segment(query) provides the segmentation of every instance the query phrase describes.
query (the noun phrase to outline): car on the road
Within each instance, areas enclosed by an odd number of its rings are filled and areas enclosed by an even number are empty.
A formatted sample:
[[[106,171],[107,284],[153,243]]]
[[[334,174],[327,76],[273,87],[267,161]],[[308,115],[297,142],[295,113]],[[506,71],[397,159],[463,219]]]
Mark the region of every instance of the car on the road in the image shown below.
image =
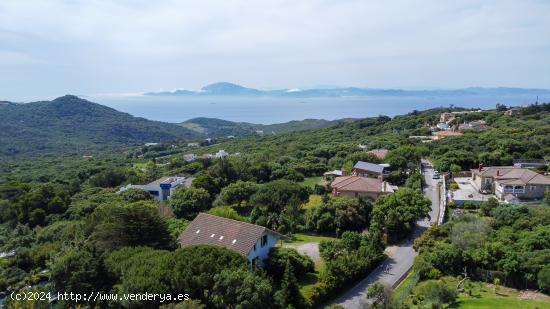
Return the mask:
[[[436,170],[435,170],[432,176],[432,179],[440,179],[440,173]]]

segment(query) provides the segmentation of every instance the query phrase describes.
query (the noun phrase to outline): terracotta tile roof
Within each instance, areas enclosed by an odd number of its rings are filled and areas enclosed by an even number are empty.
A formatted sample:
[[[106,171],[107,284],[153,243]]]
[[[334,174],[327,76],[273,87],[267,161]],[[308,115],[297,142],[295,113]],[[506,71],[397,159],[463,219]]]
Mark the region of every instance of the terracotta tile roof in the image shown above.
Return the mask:
[[[379,179],[375,178],[369,178],[357,176],[343,176],[341,177],[336,177],[334,181],[331,184],[331,186],[339,191],[365,192],[383,192],[383,181]]]
[[[480,176],[493,178],[497,180],[502,184],[519,185],[535,184],[550,185],[550,178],[547,177],[528,169],[514,167],[512,166],[497,166],[493,167],[483,167],[481,170],[477,169],[472,169],[473,173]]]
[[[265,233],[269,233],[280,238],[287,238],[278,233],[264,227],[257,225],[220,217],[204,213],[200,213],[180,235],[177,241],[183,246],[189,246],[201,244],[206,244],[220,246],[238,252],[246,257],[257,241]]]

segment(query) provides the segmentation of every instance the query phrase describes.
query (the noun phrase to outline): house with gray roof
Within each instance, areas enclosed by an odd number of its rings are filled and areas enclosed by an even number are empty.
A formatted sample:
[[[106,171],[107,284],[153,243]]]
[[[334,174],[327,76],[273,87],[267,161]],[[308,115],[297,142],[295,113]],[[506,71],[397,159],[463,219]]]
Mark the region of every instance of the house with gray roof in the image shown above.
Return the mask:
[[[264,227],[258,225],[225,218],[204,213],[200,213],[182,233],[178,236],[178,242],[182,247],[205,244],[222,247],[237,252],[245,257],[254,265],[262,267],[264,261],[267,257],[270,249],[276,245],[277,241],[288,238],[283,235]]]
[[[378,164],[368,162],[358,161],[354,166],[352,172],[352,176],[368,177],[372,178],[376,178],[383,177],[384,175],[385,170],[385,166]]]
[[[127,186],[123,187],[118,190],[117,194],[132,188],[139,189],[149,192],[155,199],[162,202],[169,199],[173,193],[176,187],[181,185],[190,186],[193,178],[180,177],[176,176],[166,176],[144,185],[140,185],[128,184]]]

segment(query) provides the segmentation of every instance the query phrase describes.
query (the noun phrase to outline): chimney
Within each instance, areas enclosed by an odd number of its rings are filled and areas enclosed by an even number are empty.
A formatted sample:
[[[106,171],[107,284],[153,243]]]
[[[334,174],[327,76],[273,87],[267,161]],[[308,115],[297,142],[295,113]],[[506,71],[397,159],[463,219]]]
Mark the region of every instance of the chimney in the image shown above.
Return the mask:
[[[482,170],[483,165],[480,163],[479,163],[478,167],[478,171],[481,172]]]

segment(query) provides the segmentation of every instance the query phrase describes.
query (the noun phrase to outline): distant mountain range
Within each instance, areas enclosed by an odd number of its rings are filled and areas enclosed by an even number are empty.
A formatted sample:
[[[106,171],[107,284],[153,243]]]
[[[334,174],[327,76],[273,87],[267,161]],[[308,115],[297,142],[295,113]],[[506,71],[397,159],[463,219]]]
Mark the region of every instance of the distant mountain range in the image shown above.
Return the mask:
[[[260,90],[241,86],[236,84],[225,82],[220,82],[205,86],[199,91],[181,90],[154,92],[145,93],[145,95],[156,96],[227,96],[280,97],[335,97],[358,96],[456,96],[503,95],[550,95],[550,90],[544,89],[510,88],[505,87],[491,88],[472,87],[468,88],[449,90],[413,90],[391,89],[360,88],[354,87],[334,88],[312,89],[292,89],[270,90]]]
[[[16,103],[0,101],[0,157],[18,158],[35,157],[50,154],[83,154],[87,151],[98,151],[128,145],[139,145],[150,142],[165,142],[198,140],[208,137],[220,137],[229,135],[240,136],[257,134],[256,130],[263,130],[267,133],[278,133],[325,127],[338,123],[338,121],[332,121],[309,119],[301,121],[293,121],[282,124],[264,125],[241,123],[209,118],[197,118],[188,120],[180,124],[175,124],[149,120],[118,111],[114,109],[70,95],[66,95],[51,101],[44,101],[28,103]]]

